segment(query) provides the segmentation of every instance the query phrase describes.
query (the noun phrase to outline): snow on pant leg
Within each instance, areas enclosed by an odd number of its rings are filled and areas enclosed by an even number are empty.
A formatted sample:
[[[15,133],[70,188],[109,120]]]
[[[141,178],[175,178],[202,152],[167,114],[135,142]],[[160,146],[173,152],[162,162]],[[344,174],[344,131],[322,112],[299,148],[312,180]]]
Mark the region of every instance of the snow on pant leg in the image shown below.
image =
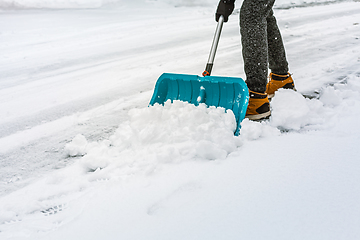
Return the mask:
[[[267,31],[268,45],[268,49],[269,67],[273,73],[279,74],[282,75],[286,75],[289,70],[288,67],[288,63],[286,59],[286,55],[281,34],[278,27],[275,16],[273,15],[273,11],[271,10],[267,18]]]
[[[272,10],[273,5],[275,0],[244,0],[240,12],[240,28],[242,47],[242,51],[244,62],[244,68],[246,76],[246,82],[250,90],[257,92],[265,92],[266,88],[268,72],[268,50],[267,27],[267,18]]]

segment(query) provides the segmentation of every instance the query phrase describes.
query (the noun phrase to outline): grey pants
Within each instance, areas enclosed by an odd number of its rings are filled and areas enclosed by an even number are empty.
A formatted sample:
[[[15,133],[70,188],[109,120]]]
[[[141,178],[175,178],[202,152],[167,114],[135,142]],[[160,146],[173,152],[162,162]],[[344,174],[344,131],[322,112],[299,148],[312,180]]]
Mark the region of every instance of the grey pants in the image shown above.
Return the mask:
[[[265,92],[266,88],[268,73],[268,68],[270,68],[273,73],[284,75],[288,73],[288,64],[282,39],[272,8],[274,4],[275,0],[244,0],[240,12],[240,29],[242,46],[242,50],[244,62],[244,68],[246,76],[246,82],[250,90],[257,92]]]

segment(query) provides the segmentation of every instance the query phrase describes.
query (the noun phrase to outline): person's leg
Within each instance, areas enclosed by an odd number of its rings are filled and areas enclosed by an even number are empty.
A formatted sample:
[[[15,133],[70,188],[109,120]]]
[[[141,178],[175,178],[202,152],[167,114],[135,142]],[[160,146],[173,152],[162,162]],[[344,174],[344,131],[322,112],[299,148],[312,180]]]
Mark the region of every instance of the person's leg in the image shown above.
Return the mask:
[[[286,59],[286,55],[285,50],[283,43],[281,34],[278,27],[275,16],[274,17],[272,9],[266,19],[267,21],[267,32],[268,46],[269,68],[270,68],[272,73],[274,73],[278,75],[287,75],[288,71],[289,71],[288,67],[288,63]]]
[[[288,67],[288,63],[286,59],[286,55],[285,50],[280,31],[276,22],[275,15],[274,17],[272,9],[267,18],[267,28],[268,46],[269,68],[271,69],[270,80],[267,86],[266,91],[269,99],[274,96],[276,91],[280,88],[291,89],[295,90],[294,82],[291,76],[288,72],[289,71]]]
[[[240,12],[240,29],[242,45],[242,50],[244,62],[244,66],[246,77],[246,82],[250,90],[259,93],[264,93],[266,89],[268,70],[268,36],[267,19],[271,11],[275,0],[244,0]]]

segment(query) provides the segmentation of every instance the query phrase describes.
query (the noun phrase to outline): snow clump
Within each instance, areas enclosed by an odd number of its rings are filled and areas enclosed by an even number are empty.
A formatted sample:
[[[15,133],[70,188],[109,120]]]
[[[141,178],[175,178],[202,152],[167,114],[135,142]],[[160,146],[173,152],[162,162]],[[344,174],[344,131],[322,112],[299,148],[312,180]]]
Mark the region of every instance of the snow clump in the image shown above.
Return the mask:
[[[72,157],[85,155],[87,151],[86,150],[87,144],[88,146],[88,142],[86,139],[82,134],[79,134],[75,136],[75,137],[71,142],[65,145],[65,151],[67,155]]]

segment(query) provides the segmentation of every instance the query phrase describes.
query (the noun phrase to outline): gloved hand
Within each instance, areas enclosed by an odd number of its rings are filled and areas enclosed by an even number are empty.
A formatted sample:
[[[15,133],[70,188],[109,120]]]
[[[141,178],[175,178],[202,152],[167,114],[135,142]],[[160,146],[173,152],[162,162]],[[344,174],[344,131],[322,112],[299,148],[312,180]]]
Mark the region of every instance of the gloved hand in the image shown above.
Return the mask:
[[[222,14],[224,17],[224,22],[227,22],[228,20],[229,15],[231,15],[234,9],[234,4],[235,0],[220,0],[220,2],[219,2],[216,14],[216,21],[218,22],[219,19]]]

